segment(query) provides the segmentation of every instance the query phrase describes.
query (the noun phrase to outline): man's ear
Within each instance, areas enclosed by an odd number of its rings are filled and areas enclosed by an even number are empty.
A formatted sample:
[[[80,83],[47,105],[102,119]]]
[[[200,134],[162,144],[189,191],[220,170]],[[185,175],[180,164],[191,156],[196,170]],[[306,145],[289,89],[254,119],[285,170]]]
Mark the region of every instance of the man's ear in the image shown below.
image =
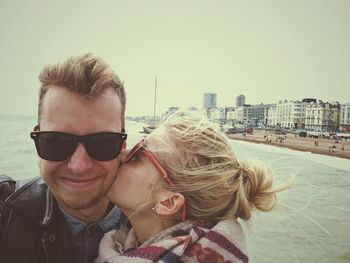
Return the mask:
[[[162,198],[164,199],[158,201],[154,209],[155,209],[156,214],[160,215],[161,216],[169,216],[177,214],[182,208],[185,202],[185,199],[183,195],[179,193],[175,192],[169,192],[166,198]]]

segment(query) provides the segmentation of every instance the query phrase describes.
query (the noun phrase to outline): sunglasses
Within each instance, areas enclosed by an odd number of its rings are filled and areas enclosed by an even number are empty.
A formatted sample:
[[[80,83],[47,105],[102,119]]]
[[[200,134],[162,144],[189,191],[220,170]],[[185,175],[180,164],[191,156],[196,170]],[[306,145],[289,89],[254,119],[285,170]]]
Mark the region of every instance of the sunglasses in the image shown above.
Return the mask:
[[[174,184],[171,179],[168,175],[167,171],[165,170],[155,156],[147,147],[146,142],[144,138],[142,138],[140,142],[133,147],[129,152],[124,162],[125,163],[129,162],[139,151],[142,151],[148,159],[154,166],[158,171],[163,178],[167,183],[169,187],[176,191]],[[186,221],[186,207],[184,203],[181,216],[183,222]]]
[[[71,157],[75,151],[79,143],[83,143],[84,147],[91,158],[100,161],[108,161],[117,157],[120,153],[123,144],[127,138],[127,134],[123,133],[109,132],[103,132],[85,135],[76,135],[62,132],[51,131],[30,132],[31,137],[34,141],[38,155],[43,159],[50,161],[64,161]]]

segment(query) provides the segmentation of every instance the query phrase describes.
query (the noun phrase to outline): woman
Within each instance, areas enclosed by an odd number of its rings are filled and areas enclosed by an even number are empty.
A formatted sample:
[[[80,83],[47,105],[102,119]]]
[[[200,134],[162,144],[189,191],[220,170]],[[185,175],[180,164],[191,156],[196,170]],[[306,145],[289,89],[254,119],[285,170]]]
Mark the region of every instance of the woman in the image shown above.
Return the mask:
[[[106,196],[121,208],[128,217],[132,226],[132,230],[122,229],[107,233],[101,241],[99,257],[95,262],[248,262],[244,231],[237,219],[249,220],[254,209],[265,211],[271,210],[276,202],[276,193],[288,187],[273,188],[273,180],[270,170],[252,163],[237,161],[228,140],[216,125],[192,113],[180,111],[168,116],[147,138],[143,139],[130,151],[122,154],[123,164],[115,181]]]

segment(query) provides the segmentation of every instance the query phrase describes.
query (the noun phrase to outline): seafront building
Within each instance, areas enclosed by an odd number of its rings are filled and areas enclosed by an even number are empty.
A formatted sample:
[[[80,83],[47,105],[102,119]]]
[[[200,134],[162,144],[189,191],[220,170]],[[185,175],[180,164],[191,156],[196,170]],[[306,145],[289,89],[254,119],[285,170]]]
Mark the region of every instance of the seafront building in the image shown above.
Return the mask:
[[[281,101],[277,104],[271,105],[268,111],[267,121],[267,125],[271,127],[277,127],[291,129],[300,129],[305,128],[305,114],[307,106],[311,103],[316,103],[316,99],[306,98],[301,101],[297,100],[295,101],[291,100],[287,100]]]
[[[233,124],[235,122],[236,118],[236,112],[234,107],[226,107],[226,117],[225,124]]]
[[[217,123],[222,123],[225,118],[225,115],[224,108],[212,108],[207,110],[209,120],[210,120]]]
[[[339,130],[344,131],[350,131],[350,103],[345,103],[347,104],[342,104],[340,108],[340,115]]]
[[[305,123],[306,113],[306,109],[310,104],[317,103],[317,99],[313,98],[305,98],[301,101],[303,102],[303,106],[302,108],[300,121],[301,125],[300,123],[300,128],[306,129],[305,128]]]
[[[237,108],[239,107],[243,107],[241,106],[245,105],[245,96],[241,94],[242,95],[237,96],[236,99],[236,106]]]
[[[302,115],[304,104],[302,101],[285,100],[280,102],[275,106],[270,108],[268,112],[268,118],[267,123],[274,127],[287,128],[302,128]]]
[[[337,131],[339,127],[340,107],[340,103],[331,103],[319,101],[318,103],[312,103],[307,105],[305,113],[305,129],[310,130],[325,132],[333,132]]]
[[[246,104],[242,106],[236,108],[236,122],[241,123],[248,123],[249,121],[248,112],[248,108],[252,105]]]
[[[211,109],[216,108],[217,98],[217,94],[215,93],[205,93],[203,96],[203,108],[206,109]]]
[[[263,103],[256,105],[252,105],[249,107],[248,108],[248,119],[250,123],[254,126],[263,126],[267,125],[268,113],[269,108],[270,110],[271,104],[264,104]]]
[[[217,108],[213,108],[205,110],[202,111],[203,115],[206,115],[208,118],[210,120],[217,123],[222,124],[226,124],[230,125],[236,122],[235,113],[235,108],[233,107],[215,107]]]
[[[247,124],[254,126],[259,126],[263,125],[263,126],[267,125],[268,117],[268,111],[271,106],[271,104],[264,104],[252,105],[246,104],[244,105],[239,107],[235,109],[236,113],[235,116],[237,122]]]
[[[222,125],[231,125],[242,124],[261,128],[265,127],[287,129],[303,129],[311,131],[323,132],[350,131],[350,103],[340,104],[337,102],[330,103],[321,101],[314,98],[305,98],[301,100],[283,100],[276,104],[262,104],[253,105],[245,104],[241,105],[245,100],[245,95],[240,95],[236,97],[236,104],[241,106],[235,107],[231,106],[217,107],[217,93],[205,93],[203,96],[203,105],[201,109],[191,107],[187,110],[198,111],[212,121]],[[146,123],[159,121],[159,117],[154,118],[150,116],[144,116],[140,117],[127,117],[128,119]],[[180,108],[174,106],[169,108],[166,113],[173,112]]]
[[[277,108],[277,104],[271,104],[271,106],[268,111],[267,122],[267,126],[270,127],[276,127],[277,125],[276,114]]]

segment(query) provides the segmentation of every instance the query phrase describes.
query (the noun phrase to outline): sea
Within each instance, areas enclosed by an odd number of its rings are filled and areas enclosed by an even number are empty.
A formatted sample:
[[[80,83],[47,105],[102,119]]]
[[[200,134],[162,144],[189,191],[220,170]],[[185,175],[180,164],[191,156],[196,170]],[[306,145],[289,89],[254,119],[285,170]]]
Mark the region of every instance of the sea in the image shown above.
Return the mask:
[[[255,160],[271,167],[278,185],[293,179],[293,186],[278,195],[278,206],[273,211],[266,213],[254,212],[251,221],[242,223],[247,233],[247,240],[250,262],[257,263],[279,262],[292,263],[296,262],[339,263],[350,262],[350,160],[296,151],[272,146],[231,140],[232,145],[237,158],[241,160]],[[0,174],[6,174],[18,180],[29,179],[39,175],[38,159],[33,142],[29,135],[36,123],[36,116],[20,116],[0,115]],[[126,126],[128,137],[128,147],[132,147],[143,134],[140,134],[143,124],[127,121]]]

